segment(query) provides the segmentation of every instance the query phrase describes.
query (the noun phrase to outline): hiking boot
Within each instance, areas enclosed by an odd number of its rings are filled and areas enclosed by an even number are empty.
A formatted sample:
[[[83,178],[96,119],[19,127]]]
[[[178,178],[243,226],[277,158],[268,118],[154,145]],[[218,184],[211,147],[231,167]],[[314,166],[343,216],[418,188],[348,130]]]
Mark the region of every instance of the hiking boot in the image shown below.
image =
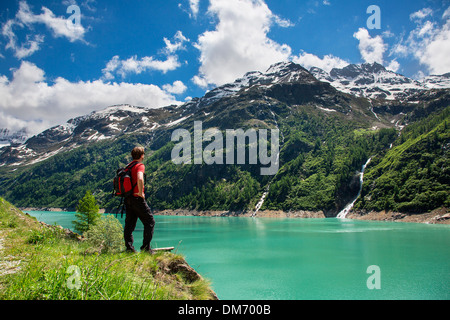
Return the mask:
[[[141,248],[141,252],[143,252],[148,253],[152,255],[156,253],[155,251],[150,248],[146,247],[147,248]]]

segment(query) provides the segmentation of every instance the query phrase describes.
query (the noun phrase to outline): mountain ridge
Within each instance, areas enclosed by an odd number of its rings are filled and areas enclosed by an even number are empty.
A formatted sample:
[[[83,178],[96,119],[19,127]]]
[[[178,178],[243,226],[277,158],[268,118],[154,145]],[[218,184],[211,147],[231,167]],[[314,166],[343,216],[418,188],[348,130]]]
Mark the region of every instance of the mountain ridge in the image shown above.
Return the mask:
[[[290,62],[288,63],[278,63],[271,66],[265,73],[257,72],[250,72],[230,84],[225,84],[206,93],[204,97],[194,99],[180,106],[170,106],[156,109],[127,105],[129,104],[111,106],[99,111],[94,111],[89,114],[68,120],[65,124],[52,127],[28,139],[21,144],[2,148],[3,152],[0,156],[0,166],[18,163],[23,164],[40,162],[48,157],[39,150],[49,151],[53,154],[76,148],[82,140],[89,141],[97,141],[107,139],[113,139],[118,133],[137,132],[144,132],[148,133],[162,126],[170,127],[183,121],[199,110],[207,107],[222,99],[234,97],[243,91],[248,91],[255,87],[270,89],[274,86],[281,84],[297,83],[306,84],[319,84],[318,80],[300,65]]]
[[[405,99],[374,99],[343,92],[335,88],[330,82],[320,81],[304,68],[293,63],[277,63],[264,72],[250,72],[234,82],[219,87],[182,105],[155,109],[125,105],[113,106],[69,121],[65,124],[51,128],[29,139],[21,146],[3,148],[0,157],[0,191],[12,202],[23,207],[74,207],[79,199],[77,197],[88,189],[92,190],[103,208],[111,209],[117,206],[115,199],[110,197],[111,181],[111,169],[125,165],[130,149],[136,145],[143,145],[149,151],[146,163],[149,178],[148,199],[156,209],[225,210],[244,212],[255,210],[324,212],[325,216],[335,216],[360,190],[358,171],[371,156],[375,160],[367,169],[367,175],[372,182],[384,176],[385,171],[370,172],[390,151],[396,145],[413,145],[415,140],[407,134],[403,134],[405,128],[417,122],[432,123],[440,128],[431,127],[426,130],[437,131],[432,144],[416,144],[423,154],[430,152],[434,158],[423,163],[445,177],[448,173],[436,166],[445,163],[446,155],[435,148],[437,143],[447,143],[448,138],[443,130],[448,116],[444,111],[449,102],[450,89],[413,90]],[[280,129],[280,167],[278,173],[270,177],[259,176],[261,165],[173,165],[170,155],[175,143],[171,141],[171,133],[176,129],[185,129],[192,134],[195,121],[201,121],[204,129],[215,128],[223,132],[229,129]],[[422,210],[432,209],[433,202],[422,202],[422,192],[409,190],[409,197],[390,198],[381,187],[388,182],[384,182],[369,189],[363,187],[363,196],[370,200],[355,205],[362,210],[388,207],[409,209],[417,203]],[[434,188],[440,192],[435,204],[441,206],[450,201],[441,194],[448,189],[448,183],[441,179],[441,184]],[[382,66],[372,65],[372,72],[385,72]],[[437,114],[441,115],[444,122],[438,123],[432,118]],[[351,68],[346,70],[368,72],[367,68]],[[405,167],[412,160],[399,158]],[[415,192],[421,196],[414,200]],[[374,194],[382,195],[375,200]]]
[[[340,91],[359,96],[376,99],[380,99],[408,101],[411,96],[421,91],[432,89],[450,88],[450,74],[436,75],[429,76],[424,78],[420,81],[414,80],[392,71],[388,70],[379,63],[366,63],[359,65],[351,64],[343,68],[333,68],[329,73],[317,67],[313,67],[309,70],[317,79],[328,82]]]
[[[319,81],[330,83],[333,87],[342,92],[357,96],[376,99],[401,100],[406,100],[418,92],[433,89],[443,89],[450,88],[450,73],[439,75],[431,75],[424,78],[420,81],[413,80],[394,72],[388,70],[376,62],[372,64],[366,63],[360,65],[352,64],[340,69],[334,67],[329,73],[317,67],[312,67],[309,71],[299,65],[292,62],[279,62],[269,67],[266,72],[252,71],[237,79],[232,83],[225,84],[209,91],[202,98],[195,98],[188,102],[177,107],[187,109],[193,106],[200,108],[211,104],[223,98],[238,94],[243,88],[248,90],[257,85],[269,88],[277,84],[299,81],[306,83],[313,83]],[[28,137],[25,128],[15,133],[6,128],[2,128],[0,132],[0,148],[10,146],[16,147],[23,144],[32,137]],[[69,120],[65,123],[48,129],[44,131],[59,128],[63,130],[70,130],[71,125],[76,125],[76,121],[85,118],[89,115],[85,115]],[[102,110],[92,112],[90,115],[101,114],[106,110],[119,106],[132,107],[125,103],[124,105],[109,106]],[[143,110],[150,108],[133,106],[136,111],[139,107]],[[105,138],[100,135],[97,139]],[[400,84],[400,88],[394,86]],[[408,88],[402,88],[405,84]]]

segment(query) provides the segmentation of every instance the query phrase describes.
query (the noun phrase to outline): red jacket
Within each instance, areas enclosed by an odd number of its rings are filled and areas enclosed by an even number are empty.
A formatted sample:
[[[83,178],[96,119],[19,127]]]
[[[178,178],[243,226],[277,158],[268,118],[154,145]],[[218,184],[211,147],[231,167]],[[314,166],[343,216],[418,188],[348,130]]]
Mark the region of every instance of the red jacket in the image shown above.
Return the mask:
[[[138,194],[139,192],[137,182],[138,181],[137,177],[137,173],[140,172],[145,173],[145,166],[143,163],[139,163],[133,167],[131,171],[131,177],[134,185],[135,183],[136,185],[134,189],[134,194]],[[138,162],[136,161],[134,161],[130,163],[130,165],[134,162]],[[144,194],[144,189],[143,192]]]

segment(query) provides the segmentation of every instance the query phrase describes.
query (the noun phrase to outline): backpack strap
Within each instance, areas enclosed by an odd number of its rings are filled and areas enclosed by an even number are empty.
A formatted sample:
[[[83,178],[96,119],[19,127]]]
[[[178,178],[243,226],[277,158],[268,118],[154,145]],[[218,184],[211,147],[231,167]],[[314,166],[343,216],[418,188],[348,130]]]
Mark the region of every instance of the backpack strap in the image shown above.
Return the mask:
[[[130,163],[126,168],[127,169],[131,170],[140,162],[136,161],[134,161]]]
[[[123,205],[123,198],[121,198],[120,203],[116,210],[116,214],[115,212],[116,218],[117,218],[119,211],[120,206]],[[123,206],[122,208],[122,218],[123,216]]]
[[[123,205],[122,208],[121,214],[121,218],[123,218],[124,211],[125,205]]]

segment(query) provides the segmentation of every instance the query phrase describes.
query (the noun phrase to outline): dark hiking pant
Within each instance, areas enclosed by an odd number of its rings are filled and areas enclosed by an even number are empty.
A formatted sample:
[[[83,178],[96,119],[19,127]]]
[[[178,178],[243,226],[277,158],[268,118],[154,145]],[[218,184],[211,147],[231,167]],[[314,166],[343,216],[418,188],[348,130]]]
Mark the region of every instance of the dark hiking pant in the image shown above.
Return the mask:
[[[150,250],[150,245],[153,235],[155,221],[151,211],[145,199],[138,197],[131,196],[125,199],[125,204],[126,214],[124,230],[124,237],[126,249],[129,250],[134,251],[133,242],[134,242],[133,233],[136,227],[138,217],[144,225],[143,240],[141,251]]]

